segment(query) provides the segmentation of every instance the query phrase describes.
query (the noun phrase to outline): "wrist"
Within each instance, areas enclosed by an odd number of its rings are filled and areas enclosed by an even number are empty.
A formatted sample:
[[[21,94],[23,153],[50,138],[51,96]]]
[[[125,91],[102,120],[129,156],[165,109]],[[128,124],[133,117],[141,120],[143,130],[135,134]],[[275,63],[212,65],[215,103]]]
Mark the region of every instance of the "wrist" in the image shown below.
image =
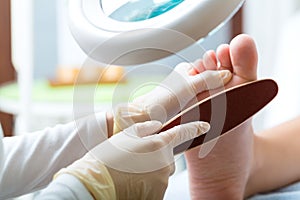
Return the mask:
[[[67,167],[60,170],[54,175],[54,179],[57,179],[62,176],[69,175],[74,177],[79,180],[89,193],[96,199],[116,199],[116,192],[113,180],[106,166],[100,162],[96,159],[93,154],[88,153],[83,157],[76,161]]]
[[[114,132],[114,118],[112,113],[111,112],[107,112],[106,115],[107,131],[107,135],[109,139],[113,134]]]

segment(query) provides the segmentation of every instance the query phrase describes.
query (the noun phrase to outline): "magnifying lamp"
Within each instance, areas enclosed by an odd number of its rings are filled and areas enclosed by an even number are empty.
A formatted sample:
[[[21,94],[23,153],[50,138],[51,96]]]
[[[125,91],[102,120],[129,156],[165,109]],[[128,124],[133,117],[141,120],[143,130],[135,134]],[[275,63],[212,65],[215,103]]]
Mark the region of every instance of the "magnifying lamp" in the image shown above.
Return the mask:
[[[236,11],[240,8],[245,0],[73,0],[69,2],[69,21],[71,32],[84,52],[97,61],[107,64],[130,65],[142,64],[160,59],[166,57],[186,48],[205,36],[231,18]]]
[[[242,5],[245,0],[71,0],[69,3],[69,23],[72,34],[80,46],[90,58],[105,64],[130,65],[142,64],[158,60],[177,53],[205,37],[211,32],[224,24],[227,20],[231,18]],[[193,118],[189,119],[184,111],[178,118],[176,118],[173,125],[195,120],[199,120],[209,121],[212,127],[212,131],[205,136],[196,138],[194,141],[189,141],[183,146],[179,146],[175,149],[175,153],[179,153],[185,150],[212,140],[232,129],[251,117],[273,99],[277,93],[277,86],[275,82],[271,80],[260,80],[223,91],[204,100],[199,102],[191,109]],[[166,125],[166,129],[171,128]],[[194,118],[200,116],[201,118]]]

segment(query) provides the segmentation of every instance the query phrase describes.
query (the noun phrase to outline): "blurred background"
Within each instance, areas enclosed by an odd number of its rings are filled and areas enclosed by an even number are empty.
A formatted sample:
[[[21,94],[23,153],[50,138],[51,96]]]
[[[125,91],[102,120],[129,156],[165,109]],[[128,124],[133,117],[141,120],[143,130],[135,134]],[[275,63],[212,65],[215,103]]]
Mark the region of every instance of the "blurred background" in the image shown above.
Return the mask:
[[[68,72],[74,75],[74,71],[68,69],[80,68],[85,62],[87,57],[76,43],[71,34],[68,27],[67,12],[67,0],[25,0],[21,2],[14,0],[4,0],[0,2],[1,13],[1,52],[5,52],[5,54],[1,53],[1,76],[2,90],[0,90],[0,110],[5,113],[1,113],[1,121],[4,128],[5,135],[11,135],[14,133],[33,131],[59,123],[63,123],[72,119],[72,88],[60,87],[47,87],[40,81],[54,80],[57,76],[57,71],[63,73],[62,79],[69,78],[64,71],[68,70]],[[217,45],[228,41],[232,38],[234,34],[241,32],[241,17],[239,14],[235,19],[225,25],[219,30],[213,33],[203,41],[199,42],[204,49],[215,49]],[[154,67],[146,67],[142,70],[136,70],[148,74],[165,74],[167,68],[156,66]],[[159,62],[165,65],[172,67],[182,61],[175,57],[171,57]],[[202,56],[203,52],[193,51],[193,47],[186,50],[187,54],[194,60]],[[107,102],[102,102],[104,110],[107,108]],[[127,71],[132,69],[128,66]]]
[[[49,120],[46,113],[42,120],[46,123],[31,123],[35,120],[26,121],[30,117],[34,117],[34,110],[41,113],[45,111],[52,99],[48,100],[38,96],[46,94],[36,94],[36,81],[53,79],[57,77],[57,68],[79,68],[86,61],[86,56],[76,43],[68,29],[67,14],[67,0],[25,0],[21,1],[13,0],[1,0],[0,5],[0,82],[3,87],[10,83],[17,83],[16,87],[0,90],[0,119],[5,135],[13,135],[17,116],[25,115],[18,126],[20,131],[31,131],[59,122],[64,122],[70,118],[59,117],[59,110],[56,117],[50,116],[56,120]],[[247,0],[241,11],[236,14],[228,23],[199,42],[206,50],[215,48],[222,43],[227,43],[236,35],[240,33],[246,33],[252,36],[257,43],[259,54],[259,78],[269,77],[277,80],[280,86],[280,92],[275,101],[256,117],[255,128],[259,130],[293,117],[298,114],[298,97],[300,93],[297,88],[298,73],[299,38],[298,38],[300,19],[300,0]],[[163,63],[174,67],[179,60],[168,58]],[[188,52],[196,58],[201,56],[191,48]],[[56,102],[58,108],[67,107],[69,103],[60,104]],[[160,73],[158,68],[153,69],[156,73]],[[57,95],[51,89],[52,95]],[[272,114],[268,114],[270,110],[272,110]],[[147,68],[147,72],[152,69]],[[48,102],[43,105],[43,101]],[[38,107],[34,109],[36,103]]]
[[[13,0],[1,0],[0,5],[0,52],[0,84],[17,81],[18,86],[0,91],[0,117],[5,135],[12,135],[17,121],[15,117],[24,115],[18,126],[20,131],[32,131],[54,123],[68,121],[68,117],[59,117],[59,109],[56,116],[44,116],[40,123],[25,120],[34,117],[34,104],[39,104],[37,112],[44,112],[49,105],[50,100],[39,98],[39,95],[45,96],[45,94],[36,94],[36,80],[47,80],[56,78],[58,68],[80,68],[86,59],[85,55],[76,43],[68,29],[67,14],[67,0],[25,0],[21,1]],[[220,43],[227,43],[236,35],[240,33],[249,33],[256,41],[259,53],[259,77],[264,78],[268,77],[276,79],[280,85],[280,93],[276,99],[266,110],[272,110],[271,116],[265,111],[256,116],[255,128],[259,130],[293,117],[298,114],[296,105],[298,101],[297,88],[297,56],[299,52],[299,39],[297,35],[299,31],[299,14],[300,0],[247,0],[241,11],[236,14],[232,20],[227,23],[220,29],[215,31],[199,43],[206,49],[215,49]],[[180,61],[170,58],[163,63],[173,66]],[[187,51],[196,58],[201,57],[192,49]],[[65,101],[63,105],[56,102],[56,107],[63,108],[69,106]],[[155,73],[159,73],[159,69],[155,68]],[[51,89],[52,95],[57,95]],[[152,69],[145,69],[147,72]]]
[[[72,120],[73,114],[73,90],[72,86],[53,87],[45,84],[45,82],[57,78],[58,69],[80,68],[87,58],[73,38],[68,28],[67,15],[67,0],[0,0],[0,121],[6,136],[41,129],[58,123],[62,123]],[[274,101],[254,117],[254,126],[257,131],[270,127],[299,115],[300,109],[300,65],[298,59],[300,55],[300,0],[246,0],[245,6],[228,22],[223,27],[212,33],[203,40],[198,42],[207,50],[216,48],[219,44],[228,43],[236,34],[246,33],[252,36],[257,44],[259,55],[259,78],[273,78],[279,85],[279,94]],[[112,105],[108,103],[109,98],[103,99],[98,100],[99,110],[106,110]],[[163,61],[166,65],[174,66],[180,61],[171,57]],[[161,68],[149,68],[145,71],[161,74],[165,73]],[[201,56],[191,48],[188,52],[196,58]],[[109,86],[106,95],[111,95],[110,90],[114,88]]]

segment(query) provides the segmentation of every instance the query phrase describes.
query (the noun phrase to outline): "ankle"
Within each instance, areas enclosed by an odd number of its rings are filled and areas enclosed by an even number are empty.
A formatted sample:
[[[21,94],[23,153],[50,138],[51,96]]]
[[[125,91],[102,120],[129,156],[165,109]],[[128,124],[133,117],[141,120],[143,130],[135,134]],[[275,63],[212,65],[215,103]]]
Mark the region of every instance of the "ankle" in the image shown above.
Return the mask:
[[[249,197],[257,193],[257,175],[260,171],[263,165],[264,160],[263,155],[263,146],[264,146],[262,138],[257,135],[254,134],[253,151],[253,159],[251,168],[250,172],[245,189],[245,192],[244,197]]]

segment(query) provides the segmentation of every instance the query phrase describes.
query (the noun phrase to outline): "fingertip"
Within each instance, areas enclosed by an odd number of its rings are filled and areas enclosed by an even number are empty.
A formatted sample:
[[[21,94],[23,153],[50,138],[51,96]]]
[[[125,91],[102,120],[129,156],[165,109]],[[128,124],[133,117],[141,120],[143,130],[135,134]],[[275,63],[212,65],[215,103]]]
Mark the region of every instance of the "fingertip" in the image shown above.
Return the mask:
[[[226,84],[230,81],[232,77],[232,73],[228,70],[220,70],[219,72],[218,70],[220,78],[223,80],[223,84],[225,85]]]
[[[231,79],[233,75],[232,74],[229,70],[208,70],[204,72],[195,76],[194,82],[195,88],[198,88],[197,93],[200,93],[206,90],[212,90],[217,88],[222,87],[228,83]]]
[[[158,129],[161,129],[163,125],[162,122],[161,122],[157,120],[153,120],[148,122],[151,123],[152,126]]]
[[[198,124],[198,134],[201,135],[207,133],[210,129],[211,126],[210,125],[208,122],[200,121]]]

